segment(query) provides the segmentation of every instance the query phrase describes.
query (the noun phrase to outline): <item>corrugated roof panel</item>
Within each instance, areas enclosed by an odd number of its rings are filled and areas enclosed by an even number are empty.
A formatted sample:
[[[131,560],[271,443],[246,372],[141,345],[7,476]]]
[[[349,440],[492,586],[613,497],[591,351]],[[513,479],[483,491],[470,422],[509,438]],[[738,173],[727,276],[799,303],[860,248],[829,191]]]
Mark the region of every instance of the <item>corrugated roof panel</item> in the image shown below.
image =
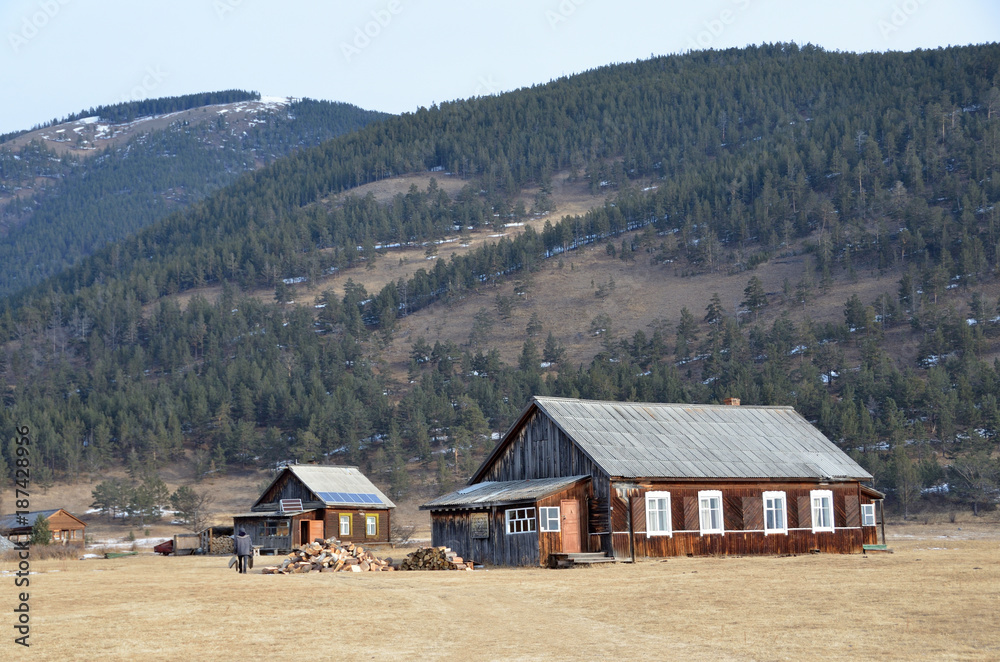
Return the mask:
[[[633,477],[720,477],[803,478],[848,477],[866,480],[871,476],[790,407],[770,407],[597,402],[543,397],[535,397],[536,404],[573,438],[608,474]]]
[[[433,510],[447,508],[471,508],[536,500],[560,491],[589,476],[573,476],[567,477],[514,481],[504,481],[481,483],[482,488],[470,491],[466,488],[439,497],[421,506],[421,509]]]
[[[356,467],[349,467],[318,465],[292,465],[287,468],[297,476],[302,483],[328,505],[350,505],[354,506],[362,504],[395,508],[394,504]],[[371,495],[366,497],[360,495]]]

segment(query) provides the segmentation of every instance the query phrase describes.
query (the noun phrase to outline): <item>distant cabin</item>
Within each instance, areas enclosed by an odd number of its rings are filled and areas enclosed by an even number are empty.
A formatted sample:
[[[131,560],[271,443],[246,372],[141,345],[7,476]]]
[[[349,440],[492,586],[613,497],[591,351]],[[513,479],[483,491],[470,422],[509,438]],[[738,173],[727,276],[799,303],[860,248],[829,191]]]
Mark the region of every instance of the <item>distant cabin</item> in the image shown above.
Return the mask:
[[[52,536],[52,544],[84,546],[85,542],[85,534],[86,524],[81,520],[63,509],[48,510],[31,512],[21,516],[13,514],[0,517],[0,535],[4,535],[13,542],[26,542],[30,541],[31,531],[38,517],[43,517],[47,520]]]
[[[722,554],[795,554],[812,552],[861,553],[865,544],[876,544],[883,494],[864,484],[873,477],[790,407],[718,405],[606,402],[535,396],[465,487],[420,506],[431,513],[433,545],[448,545],[462,557],[497,565],[547,565],[555,554],[598,553],[619,559]]]
[[[384,543],[389,541],[390,514],[395,505],[356,467],[309,465],[285,466],[250,508],[250,512],[234,516],[234,530],[244,529],[251,537],[253,545],[260,547],[263,553],[282,553],[307,542],[334,537],[344,542],[367,543]]]

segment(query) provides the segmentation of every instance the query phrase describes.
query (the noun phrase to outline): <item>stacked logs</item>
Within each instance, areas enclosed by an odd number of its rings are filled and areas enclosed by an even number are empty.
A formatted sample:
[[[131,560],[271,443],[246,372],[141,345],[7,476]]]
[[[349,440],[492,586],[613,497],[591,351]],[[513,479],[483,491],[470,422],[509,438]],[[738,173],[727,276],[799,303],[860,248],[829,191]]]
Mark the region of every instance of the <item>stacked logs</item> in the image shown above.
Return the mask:
[[[211,538],[209,545],[210,553],[215,554],[230,554],[234,553],[234,542],[232,537],[226,536],[215,536]]]
[[[394,571],[390,559],[380,559],[362,547],[351,543],[342,546],[336,539],[331,538],[323,543],[315,542],[301,547],[286,556],[280,565],[263,567],[262,574],[288,574],[313,572],[351,572]]]
[[[464,560],[448,547],[437,547],[421,548],[409,554],[399,565],[399,570],[462,570],[469,571],[473,570],[474,562]]]

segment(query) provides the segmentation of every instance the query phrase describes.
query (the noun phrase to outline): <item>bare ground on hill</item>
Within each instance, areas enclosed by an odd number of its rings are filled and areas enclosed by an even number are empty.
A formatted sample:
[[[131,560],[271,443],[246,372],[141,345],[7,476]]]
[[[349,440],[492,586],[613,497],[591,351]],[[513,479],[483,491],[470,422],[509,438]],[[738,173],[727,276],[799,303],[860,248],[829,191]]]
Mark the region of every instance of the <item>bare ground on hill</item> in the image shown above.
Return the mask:
[[[749,279],[753,274],[761,279],[772,304],[761,312],[759,321],[768,328],[784,309],[797,324],[804,321],[844,323],[844,302],[855,293],[867,304],[884,292],[895,298],[901,273],[893,269],[882,272],[860,269],[853,280],[838,272],[832,284],[824,290],[814,285],[806,304],[782,304],[785,279],[794,287],[805,277],[809,261],[801,243],[786,250],[790,255],[774,258],[750,272],[731,274],[722,271],[687,274],[672,264],[650,265],[650,254],[640,251],[629,263],[608,255],[602,242],[542,262],[527,296],[516,300],[510,319],[500,320],[496,307],[496,296],[514,294],[510,280],[464,293],[452,301],[437,303],[400,320],[392,342],[383,353],[392,379],[405,384],[411,346],[421,336],[433,345],[437,341],[451,341],[467,346],[475,315],[483,307],[491,313],[496,324],[485,338],[484,347],[496,347],[505,363],[516,363],[526,336],[524,330],[533,312],[538,314],[544,329],[536,340],[540,350],[549,330],[567,349],[564,366],[587,365],[602,348],[603,338],[590,333],[590,322],[601,313],[613,319],[612,333],[622,338],[641,330],[649,337],[655,328],[661,328],[669,344],[683,306],[700,320],[712,295],[718,292],[728,314],[737,314]],[[340,296],[348,279],[365,286],[372,294],[388,283],[411,277],[420,268],[430,269],[437,257],[447,260],[500,238],[494,230],[484,229],[466,234],[447,237],[428,257],[424,246],[385,250],[373,265],[363,264],[297,287],[296,304],[312,305],[322,291],[329,289]],[[552,198],[557,211],[545,216],[528,218],[525,222],[539,232],[546,221],[557,222],[562,216],[581,214],[604,203],[604,197],[592,195],[583,181],[571,181],[565,171],[552,178]],[[423,191],[436,178],[439,187],[454,195],[467,181],[442,173],[411,173],[349,190],[349,194],[364,195],[370,192],[382,203],[415,185]],[[882,345],[905,366],[915,367],[917,343],[905,325],[887,333]],[[195,295],[214,301],[221,292],[220,286],[184,292],[174,297],[183,307]],[[945,300],[963,314],[972,290],[958,289],[947,293]],[[1000,285],[976,286],[988,302],[1000,297]],[[268,287],[251,291],[251,295],[273,302],[274,292]],[[614,280],[614,290],[604,297],[597,297],[598,289]],[[503,233],[512,238],[523,231],[523,226],[504,228]],[[856,362],[857,349],[845,346],[849,365]],[[523,198],[528,205],[535,191],[526,191]],[[701,365],[690,365],[696,377]],[[612,241],[618,246],[626,235]]]
[[[1000,658],[995,616],[1000,600],[1000,535],[996,521],[889,527],[890,555],[813,555],[790,557],[684,558],[555,571],[533,568],[459,572],[333,574],[325,572],[291,576],[239,575],[226,568],[227,557],[157,557],[149,555],[109,560],[50,560],[33,562],[30,591],[32,657],[48,660],[83,659],[129,660],[159,654],[206,660],[239,652],[251,660],[349,649],[356,659],[531,660],[623,659],[754,660],[987,660]],[[12,585],[0,594],[0,610],[11,624],[16,594]],[[20,652],[8,634],[0,645],[4,657]],[[8,576],[15,566],[4,561],[0,570]]]

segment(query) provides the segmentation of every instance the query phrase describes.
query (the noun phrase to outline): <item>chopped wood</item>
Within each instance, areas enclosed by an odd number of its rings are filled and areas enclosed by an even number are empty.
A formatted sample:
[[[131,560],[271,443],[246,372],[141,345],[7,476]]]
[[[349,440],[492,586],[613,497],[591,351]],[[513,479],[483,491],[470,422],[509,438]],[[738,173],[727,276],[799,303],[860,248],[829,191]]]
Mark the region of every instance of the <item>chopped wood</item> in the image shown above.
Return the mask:
[[[474,562],[464,560],[448,547],[432,547],[428,548],[421,548],[408,555],[397,567],[400,570],[471,570],[474,566]]]
[[[286,556],[280,565],[262,568],[262,574],[283,574],[313,572],[368,572],[393,570],[390,564],[391,560],[380,559],[370,551],[351,543],[343,547],[337,539],[331,538],[322,543],[316,542],[304,544]]]

